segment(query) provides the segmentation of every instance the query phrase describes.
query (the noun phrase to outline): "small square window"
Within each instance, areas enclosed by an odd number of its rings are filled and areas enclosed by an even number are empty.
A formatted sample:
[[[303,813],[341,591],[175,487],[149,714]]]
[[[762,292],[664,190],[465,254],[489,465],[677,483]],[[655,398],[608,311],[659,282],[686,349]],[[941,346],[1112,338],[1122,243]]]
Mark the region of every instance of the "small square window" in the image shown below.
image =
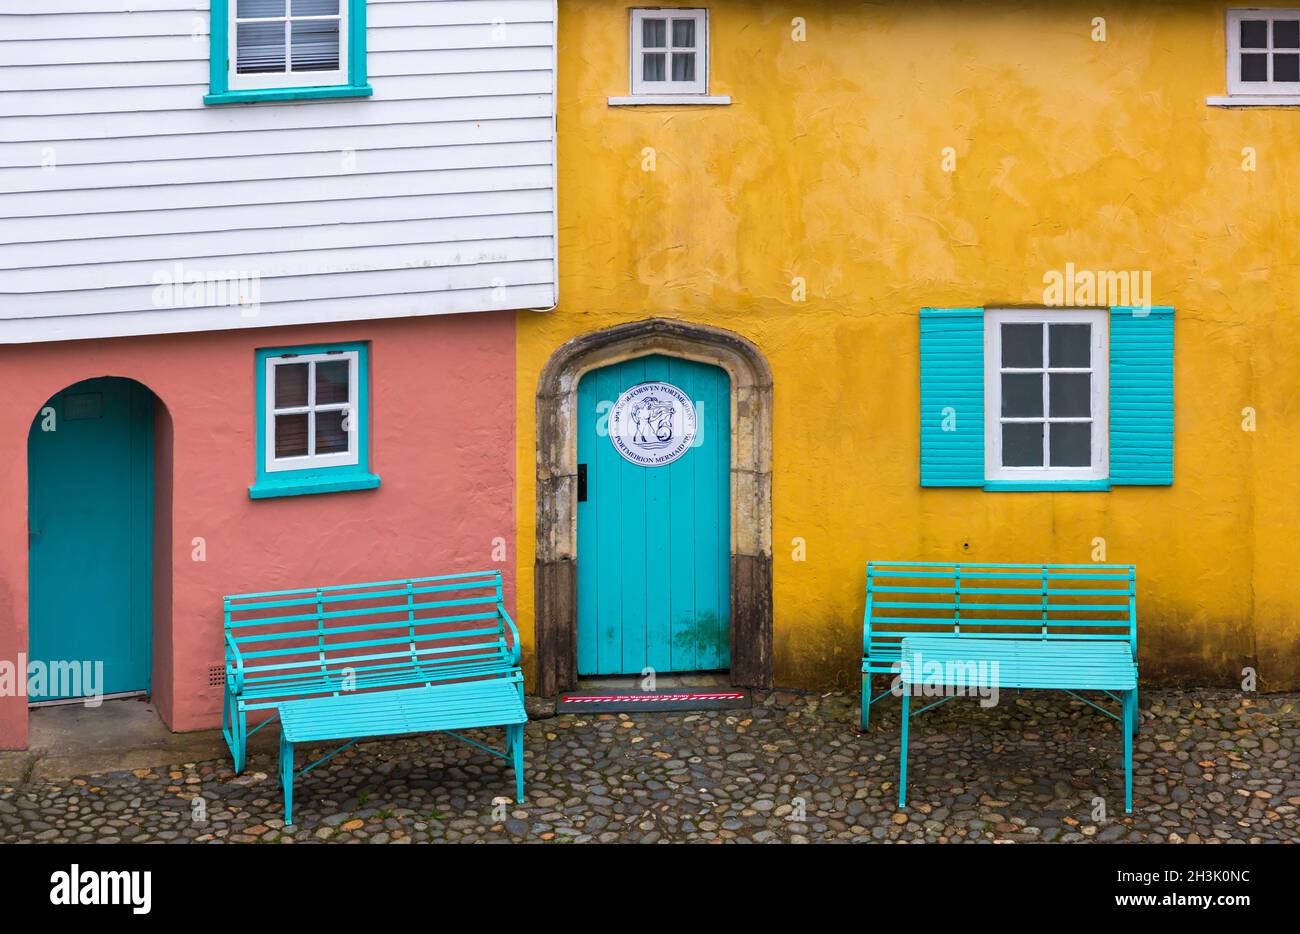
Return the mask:
[[[655,8],[631,10],[631,96],[707,95],[708,26],[708,10],[702,9]]]
[[[329,97],[365,97],[372,93],[365,77],[365,0],[212,0],[212,31],[211,54],[216,67],[212,69],[211,89],[204,103],[220,104],[270,100],[290,100]]]
[[[1228,72],[1227,79],[1229,96],[1261,98],[1300,95],[1300,10],[1237,9],[1228,11],[1227,36]]]
[[[1108,477],[1108,314],[1100,311],[991,310],[985,315],[986,480],[1025,482],[1103,480]]]
[[[367,378],[367,346],[358,344],[340,346],[258,351],[258,448],[257,483],[249,489],[254,498],[377,487],[379,479],[369,474],[366,429],[368,419]]]

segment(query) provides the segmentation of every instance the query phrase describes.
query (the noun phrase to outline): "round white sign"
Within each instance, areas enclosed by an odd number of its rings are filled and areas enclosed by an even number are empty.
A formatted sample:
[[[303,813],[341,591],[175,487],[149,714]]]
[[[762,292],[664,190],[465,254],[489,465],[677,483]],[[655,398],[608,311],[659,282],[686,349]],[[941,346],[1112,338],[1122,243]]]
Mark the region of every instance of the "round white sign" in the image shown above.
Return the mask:
[[[697,438],[698,429],[696,409],[688,396],[676,386],[662,382],[644,382],[630,388],[620,395],[610,411],[608,421],[608,433],[615,448],[624,459],[644,467],[664,466],[680,458]]]

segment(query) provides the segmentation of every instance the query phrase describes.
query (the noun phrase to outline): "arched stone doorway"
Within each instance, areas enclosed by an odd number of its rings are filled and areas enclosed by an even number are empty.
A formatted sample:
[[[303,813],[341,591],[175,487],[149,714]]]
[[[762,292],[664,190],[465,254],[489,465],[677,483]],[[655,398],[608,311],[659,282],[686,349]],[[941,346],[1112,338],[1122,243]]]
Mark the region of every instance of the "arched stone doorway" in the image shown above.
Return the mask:
[[[652,353],[716,365],[728,373],[731,382],[730,549],[731,682],[737,686],[770,687],[772,680],[772,591],[771,526],[772,376],[765,358],[757,346],[734,332],[678,320],[651,318],[579,336],[559,347],[542,370],[537,395],[537,449],[535,587],[535,651],[538,693],[551,696],[576,684],[577,630],[577,388],[583,375],[595,369]]]

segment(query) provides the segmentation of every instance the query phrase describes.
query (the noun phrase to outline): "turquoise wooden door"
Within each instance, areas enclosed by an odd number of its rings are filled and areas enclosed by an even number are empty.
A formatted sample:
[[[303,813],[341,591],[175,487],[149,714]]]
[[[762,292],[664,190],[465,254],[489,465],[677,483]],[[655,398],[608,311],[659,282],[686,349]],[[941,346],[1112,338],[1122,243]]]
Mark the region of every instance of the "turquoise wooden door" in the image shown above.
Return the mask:
[[[150,661],[153,470],[153,397],[145,388],[127,379],[102,378],[81,382],[55,395],[35,418],[29,434],[29,662],[66,676],[49,678],[43,692],[29,698],[32,702],[78,696],[93,692],[108,694],[150,690]],[[102,683],[92,683],[66,674],[70,662],[84,674],[102,661]]]
[[[730,387],[728,375],[718,367],[656,355],[623,362],[586,374],[578,387],[579,427],[577,450],[579,466],[578,539],[578,674],[583,675],[629,674],[652,668],[659,672],[719,670],[729,668],[729,534]]]

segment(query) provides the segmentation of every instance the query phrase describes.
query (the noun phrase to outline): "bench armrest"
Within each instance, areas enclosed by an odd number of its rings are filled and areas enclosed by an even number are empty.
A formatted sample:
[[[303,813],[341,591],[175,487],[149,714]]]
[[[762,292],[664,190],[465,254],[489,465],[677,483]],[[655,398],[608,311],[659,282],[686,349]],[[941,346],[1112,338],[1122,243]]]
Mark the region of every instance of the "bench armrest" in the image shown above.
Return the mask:
[[[502,604],[498,604],[497,610],[501,618],[508,628],[511,634],[512,660],[512,664],[516,666],[520,665],[521,656],[520,637],[516,627]]]
[[[244,659],[230,632],[225,632],[227,677],[227,686],[233,694],[241,694],[244,687]]]

